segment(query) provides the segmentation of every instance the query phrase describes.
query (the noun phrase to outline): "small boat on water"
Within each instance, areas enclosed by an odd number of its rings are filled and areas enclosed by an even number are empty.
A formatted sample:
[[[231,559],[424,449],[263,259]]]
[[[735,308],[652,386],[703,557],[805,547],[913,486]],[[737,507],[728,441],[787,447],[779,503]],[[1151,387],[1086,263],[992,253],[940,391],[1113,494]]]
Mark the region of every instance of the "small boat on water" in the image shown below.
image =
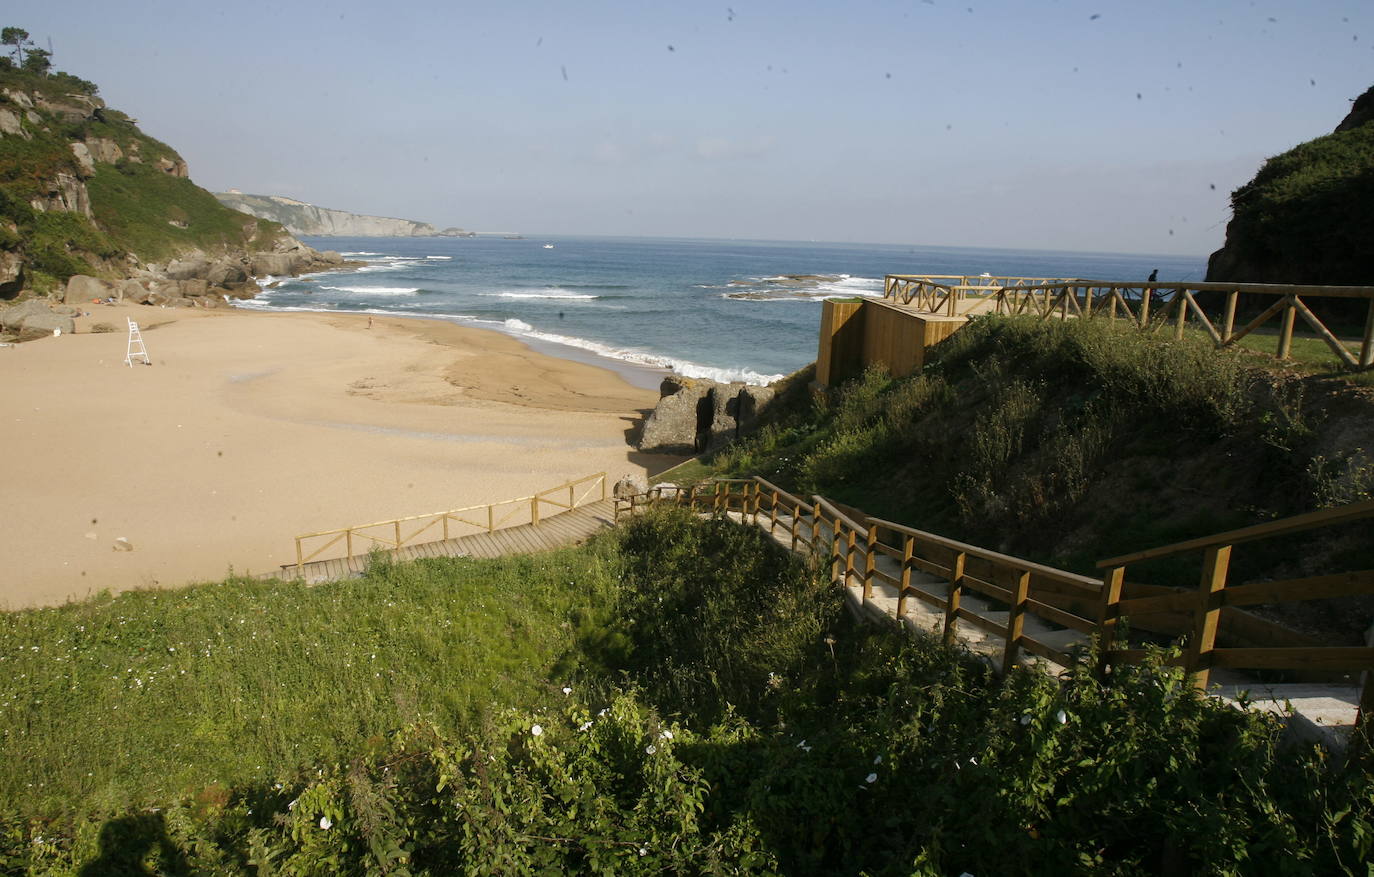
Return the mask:
[[[542,246],[545,249],[553,249],[555,245],[551,244],[546,244]]]

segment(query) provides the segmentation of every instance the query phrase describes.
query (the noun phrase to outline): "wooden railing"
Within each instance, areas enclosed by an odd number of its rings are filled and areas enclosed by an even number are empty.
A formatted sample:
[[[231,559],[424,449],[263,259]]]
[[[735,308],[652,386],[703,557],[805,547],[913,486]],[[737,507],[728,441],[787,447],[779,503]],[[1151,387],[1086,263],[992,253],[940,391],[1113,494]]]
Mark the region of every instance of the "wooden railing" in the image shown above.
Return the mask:
[[[1142,657],[1138,650],[1114,648],[1118,620],[1133,614],[1179,610],[1192,614],[1193,629],[1179,662],[1201,688],[1206,688],[1213,667],[1270,670],[1374,671],[1374,647],[1220,648],[1216,646],[1218,625],[1222,608],[1374,594],[1374,569],[1237,584],[1227,582],[1233,548],[1237,545],[1370,519],[1374,519],[1374,500],[1320,511],[1103,560],[1097,566],[1104,570],[1099,631],[1103,661],[1132,662]],[[1199,589],[1136,599],[1122,599],[1121,591],[1127,567],[1134,563],[1197,554],[1202,554]],[[1366,679],[1361,698],[1361,714],[1367,717],[1374,708],[1374,679]]]
[[[898,591],[897,617],[908,615],[909,599],[916,598],[943,611],[942,639],[953,644],[962,620],[1005,639],[1001,666],[1006,673],[1018,660],[1022,650],[1068,667],[1081,657],[1026,634],[1025,621],[1028,616],[1099,639],[1099,662],[1121,664],[1147,661],[1147,650],[1118,646],[1118,630],[1122,618],[1170,612],[1190,614],[1193,624],[1177,661],[1205,689],[1211,667],[1366,672],[1356,727],[1363,731],[1374,708],[1374,648],[1326,646],[1243,648],[1217,648],[1216,637],[1223,608],[1356,595],[1374,595],[1374,570],[1228,585],[1227,570],[1233,545],[1374,518],[1374,500],[1309,514],[1101,561],[1102,579],[1084,576],[843,509],[819,495],[804,500],[759,477],[723,480],[692,486],[658,485],[644,494],[616,499],[616,517],[659,503],[672,503],[715,514],[735,513],[776,536],[781,527],[792,550],[806,549],[829,556],[833,581],[860,588],[869,599],[878,580]],[[1122,599],[1127,565],[1180,554],[1203,552],[1201,588],[1130,599]],[[1007,607],[1005,623],[961,607],[961,597],[971,590]],[[915,573],[932,575],[945,582],[944,597],[913,584]],[[882,555],[895,561],[895,574],[878,568]]]
[[[983,275],[887,275],[885,279],[884,299],[929,313],[947,316],[960,316],[966,312],[972,298],[974,305],[1004,289],[1060,283],[1062,279]]]
[[[1275,352],[1279,359],[1289,358],[1296,321],[1300,317],[1348,368],[1362,369],[1374,366],[1374,287],[1303,286],[1263,284],[1197,283],[1128,283],[1104,281],[1074,280],[1021,285],[996,291],[995,313],[1008,315],[1031,314],[1044,319],[1095,318],[1122,319],[1144,331],[1153,332],[1172,322],[1176,337],[1182,338],[1188,320],[1193,319],[1218,348],[1231,346],[1271,320],[1280,320]],[[1368,301],[1362,338],[1343,342],[1304,302],[1313,298],[1360,299]],[[1273,302],[1240,329],[1235,328],[1237,305],[1241,294],[1274,298]],[[1220,315],[1209,315],[1195,295],[1200,292],[1225,296]]]
[[[528,524],[539,525],[541,518],[541,506],[549,506],[559,511],[568,510],[607,498],[606,473],[602,472],[564,483],[529,496],[492,503],[405,517],[306,534],[296,537],[296,567],[299,572],[302,566],[342,542],[345,556],[354,556],[356,542],[366,545],[366,550],[376,546],[393,549],[420,542],[444,540],[466,533],[454,533],[455,527],[468,532],[481,531],[490,532],[498,528]],[[309,553],[304,553],[310,540],[328,539]],[[562,498],[566,490],[566,503]]]

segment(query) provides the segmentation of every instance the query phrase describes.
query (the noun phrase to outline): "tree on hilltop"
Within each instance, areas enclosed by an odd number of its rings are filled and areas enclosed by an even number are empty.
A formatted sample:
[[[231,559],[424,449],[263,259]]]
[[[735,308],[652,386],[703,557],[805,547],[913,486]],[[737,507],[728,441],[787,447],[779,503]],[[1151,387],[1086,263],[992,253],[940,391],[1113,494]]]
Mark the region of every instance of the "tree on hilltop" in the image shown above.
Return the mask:
[[[21,66],[25,71],[40,75],[47,75],[51,67],[51,56],[49,52],[40,48],[31,48]]]
[[[25,46],[32,46],[33,44],[27,31],[18,27],[4,27],[0,34],[0,44],[12,46],[12,52],[19,66],[23,66],[25,59]]]

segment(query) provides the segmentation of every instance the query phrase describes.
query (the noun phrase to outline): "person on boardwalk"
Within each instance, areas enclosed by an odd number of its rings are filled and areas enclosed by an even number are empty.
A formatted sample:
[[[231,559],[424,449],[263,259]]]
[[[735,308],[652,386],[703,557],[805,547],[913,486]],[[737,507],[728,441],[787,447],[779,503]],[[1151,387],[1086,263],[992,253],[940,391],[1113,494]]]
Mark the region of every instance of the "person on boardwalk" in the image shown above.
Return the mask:
[[[1148,282],[1157,282],[1158,278],[1158,268],[1153,269],[1148,278]]]

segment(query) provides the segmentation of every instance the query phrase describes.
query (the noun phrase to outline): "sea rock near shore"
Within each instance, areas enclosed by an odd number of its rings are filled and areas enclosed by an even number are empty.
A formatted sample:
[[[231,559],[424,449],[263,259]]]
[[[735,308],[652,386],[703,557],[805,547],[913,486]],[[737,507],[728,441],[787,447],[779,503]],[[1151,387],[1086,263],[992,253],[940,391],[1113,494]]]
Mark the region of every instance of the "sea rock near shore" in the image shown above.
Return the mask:
[[[774,390],[740,383],[727,384],[701,379],[670,376],[661,383],[659,402],[646,420],[637,445],[639,450],[647,453],[684,454],[710,453],[753,430],[763,410],[773,398]]]

